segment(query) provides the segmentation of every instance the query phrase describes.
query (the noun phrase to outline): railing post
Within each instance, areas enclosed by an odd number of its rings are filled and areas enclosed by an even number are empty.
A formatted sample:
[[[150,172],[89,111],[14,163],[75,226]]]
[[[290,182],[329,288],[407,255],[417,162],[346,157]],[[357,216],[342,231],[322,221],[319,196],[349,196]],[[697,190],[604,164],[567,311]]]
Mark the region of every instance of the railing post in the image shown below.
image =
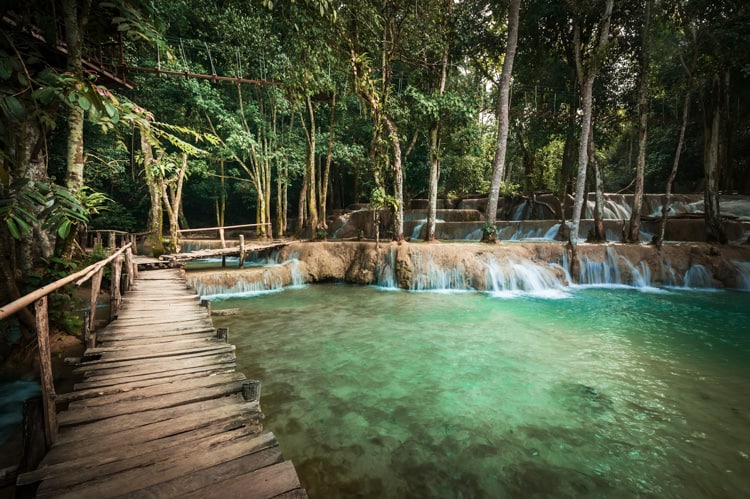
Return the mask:
[[[120,282],[122,266],[122,255],[118,255],[112,263],[111,274],[110,310],[110,320],[116,320],[121,300],[120,286]]]
[[[86,347],[91,348],[95,347],[96,340],[95,327],[95,315],[100,293],[103,274],[103,268],[100,268],[92,277],[90,304],[90,309],[91,311],[89,329],[90,333]]]
[[[240,234],[239,237],[239,268],[244,268],[245,251],[244,236],[245,235]]]
[[[114,232],[109,232],[108,235],[108,240],[109,238],[108,244],[108,248],[113,250],[116,249],[116,245],[115,238],[116,236]]]
[[[129,247],[125,252],[125,263],[126,275],[127,275],[124,288],[124,291],[127,292],[131,289],[134,281],[133,270],[133,259],[132,252]]]
[[[48,321],[47,296],[44,296],[35,302],[35,317],[40,365],[40,373],[42,389],[42,394],[46,443],[48,448],[54,444],[57,438],[57,427],[55,399],[56,399],[51,362],[51,352],[49,342],[49,328]]]

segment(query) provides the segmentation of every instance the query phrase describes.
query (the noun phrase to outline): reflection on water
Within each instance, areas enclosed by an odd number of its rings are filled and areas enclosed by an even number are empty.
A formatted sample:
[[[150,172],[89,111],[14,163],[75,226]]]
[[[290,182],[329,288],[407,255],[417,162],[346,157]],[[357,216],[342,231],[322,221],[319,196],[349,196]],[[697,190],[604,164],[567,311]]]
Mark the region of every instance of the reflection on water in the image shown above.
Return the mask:
[[[238,345],[238,369],[264,381],[262,402],[267,428],[277,433],[287,458],[293,460],[311,497],[730,497],[750,497],[750,315],[747,292],[704,293],[675,290],[649,294],[627,289],[575,289],[568,298],[551,300],[534,297],[501,298],[479,293],[444,294],[393,292],[342,285],[321,285],[248,299],[223,301],[216,308],[244,308],[248,314],[215,318],[216,325],[230,327],[232,341]]]

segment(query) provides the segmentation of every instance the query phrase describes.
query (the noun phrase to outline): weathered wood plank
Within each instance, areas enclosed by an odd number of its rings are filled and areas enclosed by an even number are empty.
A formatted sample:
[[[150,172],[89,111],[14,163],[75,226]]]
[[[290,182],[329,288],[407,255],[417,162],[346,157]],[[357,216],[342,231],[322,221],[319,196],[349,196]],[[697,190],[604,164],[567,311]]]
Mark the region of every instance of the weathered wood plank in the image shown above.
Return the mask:
[[[172,407],[164,408],[136,414],[128,414],[97,421],[85,425],[66,427],[58,439],[54,448],[66,444],[86,441],[91,439],[106,438],[111,435],[115,438],[123,432],[137,431],[138,428],[163,422],[180,419],[187,416],[205,413],[214,409],[219,410],[227,410],[247,403],[240,394]]]
[[[147,363],[130,362],[125,365],[107,369],[92,369],[86,372],[85,380],[93,382],[104,380],[109,380],[134,376],[143,376],[153,374],[162,374],[171,372],[175,370],[211,366],[221,367],[228,363],[237,361],[234,352],[230,353],[215,355],[183,356],[179,358],[172,359],[167,363],[160,359],[155,360]]]
[[[140,353],[144,353],[149,351],[154,352],[153,346],[148,344],[112,345],[105,345],[98,347],[86,349],[86,356],[94,356],[107,354],[111,355],[126,354],[130,355]],[[210,335],[206,334],[201,337],[181,339],[174,339],[167,344],[173,350],[183,350],[193,348],[199,348],[223,343],[214,335]],[[166,344],[159,347],[165,348]]]
[[[272,447],[236,459],[219,465],[192,472],[188,475],[182,476],[129,494],[129,499],[157,499],[167,497],[182,497],[187,494],[210,486],[221,485],[221,483],[236,476],[283,462],[283,456],[279,447]]]
[[[148,354],[128,356],[122,356],[111,358],[105,358],[104,356],[98,360],[81,362],[74,372],[80,373],[97,369],[109,369],[129,365],[133,365],[139,361],[169,357],[175,357],[186,358],[225,353],[233,352],[235,349],[234,345],[218,344],[199,348],[161,352],[157,351]]]
[[[209,427],[215,427],[213,431],[229,431],[227,424],[231,424],[231,430],[240,426],[255,425],[260,433],[262,427],[262,414],[257,402],[243,402],[237,401],[233,404],[211,407],[200,413],[183,414],[178,417],[143,425],[126,430],[116,431],[55,446],[45,458],[42,464],[46,466],[62,464],[72,459],[92,456],[104,452],[116,452],[120,458],[126,457],[123,453],[132,447],[134,452],[146,453],[143,443],[154,442],[157,446],[164,438],[179,436],[188,439],[197,439],[195,431]]]
[[[104,394],[100,396],[72,402],[68,405],[68,410],[99,407],[117,404],[129,404],[137,402],[153,397],[162,397],[166,394],[175,394],[188,391],[244,381],[247,377],[242,373],[233,372],[188,379],[168,381],[157,385],[142,387],[136,387],[131,390],[125,390],[119,393]]]
[[[240,392],[242,388],[242,382],[237,382],[213,387],[195,389],[137,401],[131,404],[119,404],[115,405],[77,408],[73,411],[63,411],[58,414],[58,422],[60,426],[74,425],[108,418],[125,414],[132,414],[140,412],[186,404],[225,396]]]
[[[245,499],[267,499],[302,488],[291,460],[284,462],[234,477],[214,486],[204,488],[183,496],[183,499],[224,499],[230,497],[241,497]]]
[[[167,449],[194,444],[200,444],[203,439],[227,432],[235,432],[231,437],[259,434],[261,430],[258,414],[239,412],[229,415],[218,414],[218,419],[207,424],[205,418],[188,426],[178,423],[181,432],[170,428],[161,436],[154,436],[149,428],[149,433],[141,434],[118,436],[120,442],[113,438],[106,438],[97,442],[83,441],[81,446],[69,445],[50,453],[36,470],[24,474],[18,478],[17,485],[23,485],[70,473],[79,475],[69,482],[80,483],[86,479],[79,474],[82,470],[99,467],[122,461],[132,460],[121,464],[98,470],[97,473],[104,474],[106,470],[111,473],[128,469],[136,457]],[[155,456],[145,456],[142,462],[151,462]],[[241,434],[234,431],[244,428]],[[123,445],[123,438],[127,439],[127,444]]]
[[[203,366],[199,366],[176,370],[164,370],[159,372],[144,374],[126,375],[115,377],[108,377],[104,379],[91,379],[80,383],[76,383],[73,387],[75,391],[70,393],[71,396],[78,391],[85,391],[94,389],[103,390],[106,394],[106,389],[111,386],[116,386],[121,383],[126,385],[130,383],[143,383],[143,386],[148,386],[149,382],[159,383],[164,379],[185,377],[200,376],[213,373],[228,372],[234,371],[236,367],[236,363],[233,358],[224,363],[214,363]]]
[[[198,470],[214,466],[278,445],[273,434],[269,432],[257,436],[245,437],[236,437],[230,431],[219,435],[206,438],[199,442],[191,442],[189,450],[178,452],[174,449],[158,451],[148,455],[151,461],[143,464],[142,456],[127,469],[116,474],[102,475],[101,468],[96,470],[99,474],[98,478],[84,483],[80,482],[78,477],[73,476],[69,479],[83,484],[79,487],[72,488],[68,485],[60,485],[64,480],[43,481],[37,496],[54,495],[61,498],[95,498],[128,495],[136,491],[183,476],[186,476]],[[118,462],[118,468],[131,463]],[[235,431],[241,433],[245,428]]]
[[[143,397],[150,396],[144,389],[155,390],[160,392],[174,392],[183,390],[185,386],[195,387],[202,386],[211,386],[207,380],[212,380],[211,383],[218,384],[226,381],[234,381],[246,379],[243,373],[208,374],[204,373],[194,373],[189,375],[140,380],[129,383],[121,383],[107,387],[100,387],[87,390],[78,390],[65,394],[58,395],[57,404],[69,404],[68,409],[74,409],[79,402],[85,406],[92,406],[94,402],[111,403],[120,399],[111,399],[106,397],[122,394],[139,395]],[[95,399],[89,403],[85,401],[89,399]]]

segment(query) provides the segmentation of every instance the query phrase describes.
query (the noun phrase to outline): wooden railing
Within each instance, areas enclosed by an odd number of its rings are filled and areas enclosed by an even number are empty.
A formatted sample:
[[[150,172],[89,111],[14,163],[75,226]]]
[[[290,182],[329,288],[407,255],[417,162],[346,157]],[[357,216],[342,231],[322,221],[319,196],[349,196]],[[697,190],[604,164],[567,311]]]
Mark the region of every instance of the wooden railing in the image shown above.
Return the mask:
[[[95,312],[98,302],[104,268],[108,263],[112,265],[111,279],[110,318],[115,319],[121,303],[121,287],[125,293],[130,289],[137,272],[137,266],[133,261],[132,243],[127,243],[108,257],[81,270],[40,288],[0,308],[0,321],[33,304],[35,311],[35,322],[40,362],[40,372],[44,418],[45,439],[48,448],[55,442],[57,435],[57,423],[55,402],[56,398],[51,363],[51,353],[49,341],[48,295],[72,282],[78,287],[91,279],[90,313],[84,319],[84,342],[87,347],[95,346]],[[125,279],[121,284],[123,263],[127,270]]]
[[[204,228],[186,229],[182,229],[178,231],[181,234],[195,232],[199,232],[218,231],[218,235],[220,240],[222,244],[222,248],[226,247],[225,238],[225,230],[229,229],[248,228],[253,227],[268,226],[272,225],[269,221],[268,223],[256,224],[247,224],[227,226],[221,226]]]

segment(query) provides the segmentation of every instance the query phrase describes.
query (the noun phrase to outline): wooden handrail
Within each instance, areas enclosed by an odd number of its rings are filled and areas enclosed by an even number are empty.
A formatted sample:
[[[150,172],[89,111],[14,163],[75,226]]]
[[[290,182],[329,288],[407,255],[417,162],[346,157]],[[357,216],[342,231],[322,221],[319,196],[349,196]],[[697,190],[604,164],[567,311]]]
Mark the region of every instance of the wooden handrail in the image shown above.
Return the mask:
[[[188,229],[181,229],[177,231],[181,233],[193,232],[208,231],[213,230],[230,229],[243,228],[261,226],[266,226],[273,225],[270,223],[264,223],[260,224],[248,224],[229,226],[221,226],[204,228]]]
[[[132,243],[128,243],[115,252],[106,259],[91,265],[81,270],[40,288],[0,308],[0,320],[4,319],[12,315],[21,309],[27,306],[72,282],[83,277],[76,285],[79,286],[93,275],[92,269],[98,269],[110,262],[120,255],[126,250],[132,246]]]
[[[123,252],[128,271],[128,279],[125,283],[125,290],[129,289],[135,267],[132,260],[131,242],[120,248],[108,257],[81,270],[40,288],[0,308],[0,320],[7,318],[19,310],[33,303],[35,308],[35,325],[37,336],[44,422],[45,441],[48,449],[56,442],[58,428],[55,403],[56,395],[53,378],[49,340],[48,301],[47,295],[76,280],[76,286],[79,286],[93,277],[90,303],[91,309],[84,325],[84,342],[89,346],[95,346],[94,323],[94,311],[97,303],[104,266],[113,262],[110,303],[111,307],[110,318],[116,318],[121,299],[120,292],[120,276],[123,260]]]

